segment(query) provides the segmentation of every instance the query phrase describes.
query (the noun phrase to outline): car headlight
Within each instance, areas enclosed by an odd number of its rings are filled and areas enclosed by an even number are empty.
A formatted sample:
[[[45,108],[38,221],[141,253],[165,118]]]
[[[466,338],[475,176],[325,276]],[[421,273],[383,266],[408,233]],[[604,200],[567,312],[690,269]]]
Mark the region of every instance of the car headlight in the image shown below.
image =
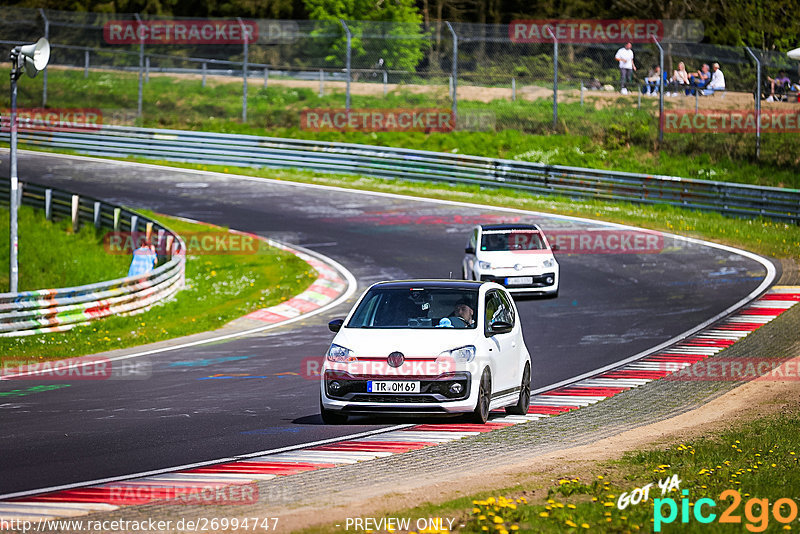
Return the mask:
[[[476,350],[475,346],[469,345],[442,352],[439,354],[438,358],[450,358],[457,362],[470,362],[475,358]]]
[[[544,260],[543,265],[545,267],[554,267],[555,263],[555,260],[551,258],[549,259]]]
[[[480,269],[487,269],[485,270],[491,269],[491,264],[490,262],[482,261],[478,261],[478,265]]]
[[[353,351],[345,347],[332,343],[326,354],[326,359],[331,362],[355,362],[358,360],[354,355]]]

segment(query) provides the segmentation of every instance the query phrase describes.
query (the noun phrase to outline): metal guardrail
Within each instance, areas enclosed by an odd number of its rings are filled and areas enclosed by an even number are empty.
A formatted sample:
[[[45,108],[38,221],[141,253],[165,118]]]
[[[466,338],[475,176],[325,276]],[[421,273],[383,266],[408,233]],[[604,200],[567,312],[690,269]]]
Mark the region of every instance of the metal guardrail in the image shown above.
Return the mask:
[[[800,190],[674,177],[542,164],[474,156],[378,146],[177,130],[152,129],[118,126],[105,126],[96,130],[36,129],[21,123],[19,137],[20,143],[99,156],[120,157],[136,156],[163,160],[214,165],[278,168],[299,168],[327,172],[356,174],[384,178],[451,182],[517,189],[545,195],[558,195],[574,198],[621,201],[646,204],[666,204],[695,210],[712,211],[739,217],[763,217],[797,224],[800,220]],[[3,133],[0,140],[8,140],[8,133]]]
[[[151,234],[153,242],[164,243],[162,249],[168,254],[167,261],[153,270],[145,274],[74,287],[0,294],[0,337],[19,336],[67,330],[94,320],[114,315],[143,312],[156,303],[171,297],[183,287],[185,279],[185,245],[181,237],[158,222],[124,208],[108,204],[92,198],[27,182],[21,185],[21,203],[43,210],[48,218],[71,218],[75,228],[83,222],[121,232]],[[9,187],[0,188],[0,204],[9,202]]]

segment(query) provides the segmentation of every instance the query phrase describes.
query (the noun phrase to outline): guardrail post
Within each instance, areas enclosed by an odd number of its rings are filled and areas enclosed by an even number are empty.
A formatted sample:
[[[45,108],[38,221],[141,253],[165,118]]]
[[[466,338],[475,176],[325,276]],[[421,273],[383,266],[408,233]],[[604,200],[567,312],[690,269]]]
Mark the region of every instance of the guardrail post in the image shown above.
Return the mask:
[[[96,229],[100,229],[102,224],[101,213],[101,207],[102,205],[100,201],[94,201],[93,219],[93,223]]]
[[[79,203],[80,199],[79,195],[72,195],[71,202],[71,209],[72,229],[74,233],[77,233],[79,229]]]
[[[120,228],[120,223],[121,209],[117,207],[115,209],[114,207],[113,218],[113,228],[115,232],[119,232]]]
[[[159,228],[157,234],[157,245],[156,250],[163,252],[165,256],[169,256],[169,252],[164,248],[165,236],[165,231],[163,228]]]
[[[131,233],[133,233],[137,231],[138,223],[138,216],[136,215],[132,215],[130,219],[130,229]]]
[[[207,62],[202,62],[202,78],[201,87],[204,88],[206,87],[206,82],[207,66]]]
[[[140,36],[139,59],[138,95],[137,96],[137,118],[141,119],[142,115],[143,91],[143,80],[144,58],[144,32],[139,29],[142,23],[140,15],[137,13],[134,14],[137,21],[137,32]]]
[[[324,70],[320,68],[319,73],[319,97],[323,97],[324,95]]]
[[[242,112],[242,122],[247,123],[247,101],[248,79],[249,44],[249,36],[245,25],[240,17],[237,18],[243,34],[243,81]]]
[[[151,241],[152,237],[153,229],[153,223],[154,222],[150,221],[146,223],[145,232],[145,238],[147,241]]]
[[[458,64],[458,37],[449,21],[444,21],[449,30],[453,39],[452,68],[452,113],[454,121],[458,124],[457,97],[457,86]]]
[[[269,74],[269,69],[270,68],[266,67],[264,69],[264,73],[263,88],[266,89],[268,88]]]
[[[512,89],[512,101],[516,101],[516,86],[515,77],[512,77],[511,83]]]
[[[45,108],[47,104],[48,76],[48,71],[46,66],[43,72],[43,81],[42,104],[42,108]],[[49,20],[46,15],[43,9],[39,7],[39,12],[44,22],[44,38],[49,40]]]
[[[174,244],[174,239],[173,235],[169,234],[166,238],[166,244],[165,248],[168,259],[172,257],[174,252],[173,248]]]
[[[351,57],[352,45],[351,47],[352,36],[349,28],[344,20],[339,19],[346,33],[346,85],[346,111],[349,117],[351,98],[351,91],[350,87],[351,83]]]
[[[45,211],[45,216],[46,220],[52,220],[52,189],[45,189],[45,203],[44,207]]]

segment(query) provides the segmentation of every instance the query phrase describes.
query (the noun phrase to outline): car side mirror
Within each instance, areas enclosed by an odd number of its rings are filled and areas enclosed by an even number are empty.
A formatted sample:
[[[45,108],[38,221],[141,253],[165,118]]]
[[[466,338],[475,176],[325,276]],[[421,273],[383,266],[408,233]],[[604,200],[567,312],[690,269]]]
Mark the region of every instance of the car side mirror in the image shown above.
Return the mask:
[[[328,325],[329,330],[334,333],[339,332],[344,323],[344,319],[338,318],[340,319],[335,319],[329,322]]]
[[[465,253],[469,254],[473,254],[475,253],[475,249],[473,247],[469,246],[465,248]]]
[[[513,329],[513,325],[507,322],[503,321],[494,321],[489,327],[489,333],[492,335],[508,333]]]
[[[556,251],[560,250],[560,249],[559,245],[554,243],[554,244],[551,245],[551,249],[552,251]]]

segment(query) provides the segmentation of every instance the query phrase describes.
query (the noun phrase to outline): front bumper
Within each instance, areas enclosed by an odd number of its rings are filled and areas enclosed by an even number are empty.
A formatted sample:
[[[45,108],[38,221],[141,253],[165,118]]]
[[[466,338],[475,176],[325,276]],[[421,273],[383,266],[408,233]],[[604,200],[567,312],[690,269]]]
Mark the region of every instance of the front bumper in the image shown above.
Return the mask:
[[[540,293],[544,294],[554,292],[558,290],[559,275],[558,271],[548,272],[537,274],[533,274],[521,273],[515,271],[511,273],[504,273],[480,274],[480,281],[489,281],[497,283],[507,288],[509,292],[519,292]],[[509,283],[511,278],[528,277],[532,279],[530,283],[520,284]]]
[[[473,410],[476,402],[473,398],[473,391],[477,391],[471,373],[462,371],[441,374],[437,376],[403,377],[403,380],[420,381],[420,392],[411,394],[401,393],[367,393],[367,380],[397,380],[397,377],[353,375],[342,371],[325,370],[321,384],[323,405],[326,409],[352,413],[428,413],[439,414],[468,412]],[[456,383],[460,384],[463,390],[457,394],[450,391],[450,386]],[[334,383],[338,384],[338,388],[332,387]]]

